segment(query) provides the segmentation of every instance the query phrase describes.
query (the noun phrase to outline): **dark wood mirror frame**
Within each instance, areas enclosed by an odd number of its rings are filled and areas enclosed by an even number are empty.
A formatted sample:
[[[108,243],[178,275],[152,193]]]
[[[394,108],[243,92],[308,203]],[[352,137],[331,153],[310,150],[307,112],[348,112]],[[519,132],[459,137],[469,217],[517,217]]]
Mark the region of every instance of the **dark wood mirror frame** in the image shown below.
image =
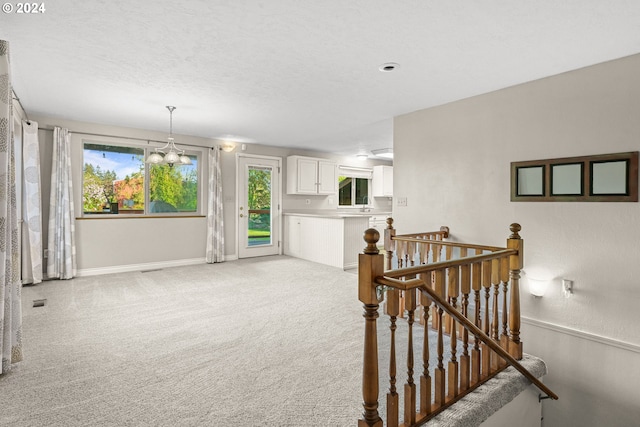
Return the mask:
[[[511,162],[511,201],[562,202],[638,202],[638,152],[632,152],[587,156],[538,160],[515,162]],[[542,188],[541,192],[534,190],[528,193],[522,190],[525,185],[520,180],[528,177],[519,172],[533,168],[542,168],[541,178],[532,178],[540,181],[526,183],[526,187],[535,189]],[[559,188],[565,189],[554,194],[554,174]],[[560,184],[557,180],[569,176],[570,182],[564,181]],[[559,173],[564,166],[578,166],[574,168],[563,168],[564,174]],[[607,173],[607,177],[601,177],[602,173]]]

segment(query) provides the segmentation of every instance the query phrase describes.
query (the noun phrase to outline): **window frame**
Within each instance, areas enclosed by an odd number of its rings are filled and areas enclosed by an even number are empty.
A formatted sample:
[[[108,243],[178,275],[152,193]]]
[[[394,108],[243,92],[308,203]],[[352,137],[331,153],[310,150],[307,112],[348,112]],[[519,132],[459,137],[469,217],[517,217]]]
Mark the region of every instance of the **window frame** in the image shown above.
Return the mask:
[[[205,215],[205,209],[207,202],[206,197],[206,186],[208,181],[205,181],[207,152],[211,148],[205,147],[187,146],[179,143],[175,143],[180,149],[184,149],[186,155],[196,157],[197,161],[197,207],[195,211],[189,212],[149,212],[150,204],[150,182],[151,176],[150,172],[151,164],[144,162],[144,211],[142,214],[138,213],[127,213],[107,214],[84,212],[84,176],[85,154],[85,145],[88,144],[140,149],[144,149],[144,158],[145,160],[154,149],[163,147],[163,143],[152,141],[129,141],[125,142],[121,141],[106,141],[96,138],[83,138],[81,146],[80,185],[80,196],[81,218],[89,218],[93,219],[102,218],[106,219],[119,218],[186,217],[201,216]]]
[[[340,166],[338,171],[337,178],[338,181],[337,208],[340,209],[360,208],[372,205],[372,170],[362,168],[352,168],[345,166]],[[340,205],[340,177],[352,178],[351,195],[352,204],[348,205]],[[356,204],[356,183],[355,179],[363,179],[367,181],[367,203],[361,204]]]

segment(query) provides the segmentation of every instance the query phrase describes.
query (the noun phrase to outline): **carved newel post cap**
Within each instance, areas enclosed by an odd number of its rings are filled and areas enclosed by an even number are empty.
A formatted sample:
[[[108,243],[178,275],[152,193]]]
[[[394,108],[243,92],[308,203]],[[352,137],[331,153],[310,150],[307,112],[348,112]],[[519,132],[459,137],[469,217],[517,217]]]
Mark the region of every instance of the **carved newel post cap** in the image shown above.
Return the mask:
[[[510,230],[512,233],[509,238],[512,239],[521,239],[521,236],[518,234],[521,229],[521,225],[517,223],[512,223],[510,226]]]
[[[394,221],[392,217],[388,217],[386,220],[387,226],[387,228],[391,229],[392,227],[393,229],[393,223]]]
[[[376,229],[370,228],[365,231],[363,237],[367,245],[364,249],[364,254],[378,254],[379,252],[377,245],[378,240],[379,242],[380,234]]]

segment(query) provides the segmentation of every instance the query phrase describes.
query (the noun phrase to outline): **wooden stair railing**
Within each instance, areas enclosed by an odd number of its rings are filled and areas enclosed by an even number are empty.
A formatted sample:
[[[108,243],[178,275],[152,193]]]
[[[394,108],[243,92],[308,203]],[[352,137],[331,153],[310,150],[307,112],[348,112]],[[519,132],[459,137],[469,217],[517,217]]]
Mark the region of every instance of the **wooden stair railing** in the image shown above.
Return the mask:
[[[507,248],[500,248],[441,241],[449,235],[444,226],[439,232],[420,233],[412,235],[396,236],[389,218],[389,232],[385,232],[385,246],[388,254],[392,244],[405,243],[407,256],[401,262],[405,267],[384,272],[384,258],[377,249],[379,234],[374,228],[365,232],[366,249],[359,256],[359,299],[363,302],[365,322],[363,381],[363,417],[358,421],[359,426],[384,426],[378,410],[379,378],[377,332],[378,308],[386,293],[386,311],[390,318],[390,342],[389,389],[386,402],[386,424],[391,427],[420,426],[507,367],[512,366],[553,399],[559,398],[516,360],[523,358],[520,337],[519,277],[523,262],[523,243],[518,233],[521,227],[517,224],[510,225],[512,233],[507,242]],[[404,388],[403,423],[399,424],[400,398],[396,384],[396,323],[403,310],[407,311],[408,336],[407,355],[407,378]],[[414,379],[413,329],[416,310],[420,304],[424,308],[420,317],[424,328],[422,360],[422,372],[417,385]],[[461,258],[453,259],[448,249],[443,261],[436,250],[431,255],[432,264],[424,256],[426,246],[457,247]],[[437,332],[437,348],[435,357],[429,354],[429,321],[431,311],[433,326]],[[445,369],[444,352],[444,333],[450,334],[450,357]],[[470,295],[473,295],[474,312],[469,311]],[[502,282],[502,310],[499,306],[500,286]],[[434,362],[434,378],[431,377],[429,364]],[[480,294],[483,287],[485,291],[483,309]],[[475,254],[467,257],[469,248],[475,250]],[[510,280],[510,302],[506,301]],[[462,352],[458,354],[458,341],[462,344]],[[412,259],[418,254],[418,266]],[[495,293],[491,301],[492,286]]]

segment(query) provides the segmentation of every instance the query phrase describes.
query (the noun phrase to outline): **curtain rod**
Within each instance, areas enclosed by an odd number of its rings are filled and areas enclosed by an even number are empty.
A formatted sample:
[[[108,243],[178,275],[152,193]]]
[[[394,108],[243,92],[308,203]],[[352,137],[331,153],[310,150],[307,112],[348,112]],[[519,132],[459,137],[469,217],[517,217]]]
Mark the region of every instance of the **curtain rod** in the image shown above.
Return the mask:
[[[145,138],[133,137],[114,135],[94,133],[84,132],[69,130],[69,133],[74,133],[80,135],[92,136],[101,137],[116,138],[132,140],[140,141],[161,143],[162,144],[166,144],[166,141],[157,140]],[[213,147],[203,146],[191,144],[183,143],[175,143],[180,146],[185,146],[201,148],[215,148]],[[52,131],[55,129],[47,127],[42,127],[38,130]]]
[[[17,101],[21,108],[24,115],[26,119],[27,124],[31,125],[31,122],[26,111],[26,110],[22,104],[20,99],[12,87],[11,92],[12,90],[12,98]]]

